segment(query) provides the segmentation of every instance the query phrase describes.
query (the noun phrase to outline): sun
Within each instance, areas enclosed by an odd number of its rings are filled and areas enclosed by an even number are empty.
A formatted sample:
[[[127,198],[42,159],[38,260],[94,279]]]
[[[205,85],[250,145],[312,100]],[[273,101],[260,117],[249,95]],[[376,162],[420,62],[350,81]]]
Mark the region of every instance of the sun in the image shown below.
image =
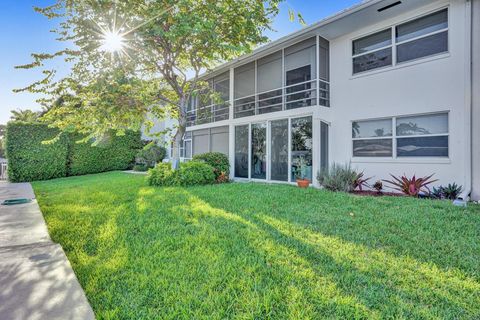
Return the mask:
[[[125,46],[125,39],[123,35],[118,32],[112,31],[106,31],[102,36],[101,44],[100,49],[111,53],[119,52],[123,50]]]

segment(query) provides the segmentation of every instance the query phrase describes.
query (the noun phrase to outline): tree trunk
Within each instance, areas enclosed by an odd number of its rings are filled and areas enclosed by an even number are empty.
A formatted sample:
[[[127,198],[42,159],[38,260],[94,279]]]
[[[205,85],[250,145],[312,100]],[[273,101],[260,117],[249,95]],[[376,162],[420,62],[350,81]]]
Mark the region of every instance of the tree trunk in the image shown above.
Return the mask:
[[[180,107],[180,109],[178,121],[178,126],[177,131],[173,139],[171,164],[173,169],[178,169],[180,164],[180,147],[182,143],[183,137],[185,133],[186,129],[186,115],[185,111],[186,109],[184,103],[182,103]]]

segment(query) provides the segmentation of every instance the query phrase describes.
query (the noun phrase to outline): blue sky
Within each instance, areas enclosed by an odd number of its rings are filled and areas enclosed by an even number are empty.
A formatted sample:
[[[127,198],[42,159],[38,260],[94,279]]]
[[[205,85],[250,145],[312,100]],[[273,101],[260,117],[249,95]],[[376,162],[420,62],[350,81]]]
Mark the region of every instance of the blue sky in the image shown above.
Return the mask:
[[[11,89],[24,87],[43,77],[38,70],[15,70],[14,66],[31,62],[30,54],[36,52],[53,52],[63,48],[62,44],[54,40],[54,35],[48,31],[55,27],[55,21],[50,21],[41,15],[33,11],[33,6],[46,6],[52,4],[55,0],[0,0],[0,41],[1,45],[0,56],[0,123],[6,123],[10,116],[10,109],[40,109],[35,100],[38,96],[26,93],[14,94]],[[273,26],[276,31],[266,34],[273,40],[302,28],[300,24],[290,22],[288,18],[288,7],[302,13],[306,22],[310,24],[361,1],[359,0],[289,0],[283,3],[281,13],[276,18]],[[47,67],[55,68],[60,76],[68,73],[68,67],[61,61],[57,61]]]

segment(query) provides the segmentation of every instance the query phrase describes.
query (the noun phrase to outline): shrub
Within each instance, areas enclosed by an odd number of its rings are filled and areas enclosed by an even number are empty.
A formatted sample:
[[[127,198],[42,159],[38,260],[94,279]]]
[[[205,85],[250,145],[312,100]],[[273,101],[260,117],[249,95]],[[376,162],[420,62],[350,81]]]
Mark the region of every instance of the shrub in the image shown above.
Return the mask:
[[[114,132],[110,132],[105,138],[96,145],[92,145],[93,141],[82,143],[77,143],[83,136],[76,134],[71,136],[71,148],[69,160],[69,170],[68,175],[81,175],[116,170],[125,170],[132,166],[135,156],[141,146],[140,132],[127,131],[125,135],[117,136]]]
[[[175,184],[174,177],[174,169],[173,171],[170,163],[159,163],[152,169],[148,170],[148,174],[147,179],[149,185],[156,186],[170,186]]]
[[[55,143],[46,144],[41,142],[54,139],[59,134],[58,130],[50,128],[44,124],[32,123],[27,123],[19,122],[8,122],[6,132],[6,154],[9,162],[8,171],[9,180],[13,182],[20,182],[42,180],[63,177],[67,176],[67,160],[69,149],[69,140],[67,135],[61,135]]]
[[[209,165],[214,168],[215,178],[218,183],[224,182],[228,181],[230,171],[230,165],[228,157],[224,154],[219,152],[209,152],[203,154],[195,155],[193,158],[194,161],[203,161]],[[227,177],[226,181],[225,181],[225,177]]]
[[[216,177],[214,172],[214,168],[210,165],[206,163],[197,161],[189,161],[191,162],[182,163],[179,169],[174,172],[175,185],[188,186],[197,185],[212,184],[216,182]]]
[[[167,152],[165,148],[152,143],[147,145],[137,153],[135,160],[137,164],[143,164],[150,168],[154,168],[155,164],[161,162],[165,157]]]
[[[326,189],[333,191],[337,191],[350,192],[354,190],[354,184],[355,180],[358,176],[358,173],[353,169],[352,169],[350,164],[343,165],[334,163],[329,169],[323,170],[317,175],[317,179],[320,184]]]
[[[77,175],[102,172],[112,170],[121,170],[129,168],[132,164],[136,153],[141,146],[140,133],[130,131],[122,136],[118,136],[113,132],[103,141],[96,146],[92,146],[92,143],[75,143],[84,137],[80,135],[64,133],[60,134],[58,130],[39,123],[25,123],[16,121],[8,123],[6,133],[6,141],[7,157],[9,161],[8,175],[11,182],[18,182],[44,180],[72,175]]]
[[[435,198],[440,199],[446,199],[455,200],[463,190],[463,187],[458,185],[455,183],[451,184],[446,185],[448,186],[440,186],[437,188],[433,188],[432,196]]]
[[[149,170],[147,181],[148,181],[149,185],[158,186],[188,186],[209,184],[213,184],[215,181],[215,176],[213,167],[203,162],[193,161],[182,163],[178,170],[173,170],[170,163],[158,163],[154,168]]]
[[[400,191],[406,195],[411,196],[418,197],[421,192],[425,192],[429,194],[430,190],[428,189],[428,185],[438,180],[431,180],[433,174],[429,176],[418,178],[417,179],[415,175],[411,178],[409,178],[404,175],[400,177],[397,177],[391,174],[392,180],[382,180],[391,185],[393,189]]]

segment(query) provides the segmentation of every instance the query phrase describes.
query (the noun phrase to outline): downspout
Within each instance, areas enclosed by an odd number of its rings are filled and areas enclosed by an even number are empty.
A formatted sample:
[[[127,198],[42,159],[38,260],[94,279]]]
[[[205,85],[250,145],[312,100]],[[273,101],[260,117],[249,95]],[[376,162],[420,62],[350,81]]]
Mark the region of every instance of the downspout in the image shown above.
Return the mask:
[[[458,197],[459,200],[468,201],[470,197],[472,186],[472,155],[473,157],[472,148],[472,96],[473,92],[472,73],[472,31],[473,26],[472,23],[472,17],[473,13],[471,0],[465,0],[466,12],[465,23],[466,31],[465,35],[466,43],[466,54],[465,65],[466,69],[465,90],[465,108],[466,106],[465,115],[466,119],[465,124],[465,140],[466,148],[465,171],[465,187],[463,192]]]

